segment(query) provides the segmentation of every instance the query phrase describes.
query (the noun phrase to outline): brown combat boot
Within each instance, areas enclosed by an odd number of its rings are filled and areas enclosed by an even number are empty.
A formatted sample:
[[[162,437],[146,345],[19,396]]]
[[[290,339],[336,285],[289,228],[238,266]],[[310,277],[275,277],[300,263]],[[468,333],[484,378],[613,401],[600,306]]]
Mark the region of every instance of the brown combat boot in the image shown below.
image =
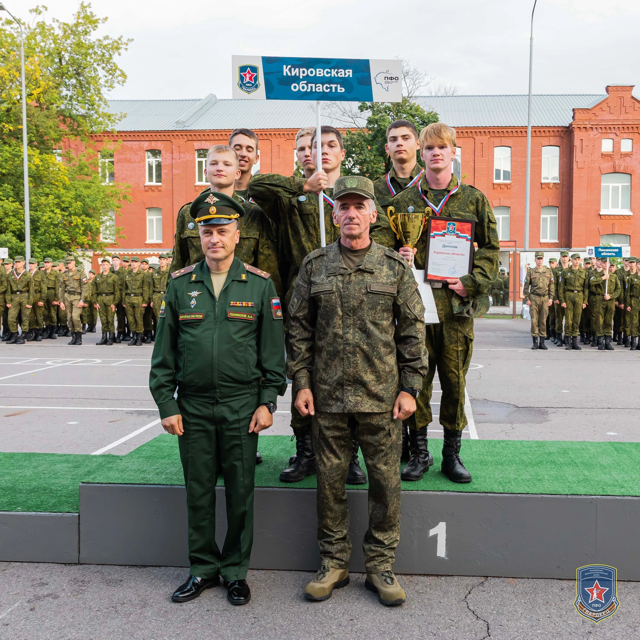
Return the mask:
[[[404,604],[406,596],[405,592],[399,584],[395,576],[392,571],[384,571],[380,573],[371,573],[367,572],[367,577],[365,583],[365,587],[369,590],[378,594],[379,601],[386,606],[395,606]]]
[[[323,565],[314,577],[314,579],[305,587],[305,599],[312,601],[323,601],[330,598],[334,589],[342,588],[348,585],[350,581],[348,569],[341,569],[333,568]]]

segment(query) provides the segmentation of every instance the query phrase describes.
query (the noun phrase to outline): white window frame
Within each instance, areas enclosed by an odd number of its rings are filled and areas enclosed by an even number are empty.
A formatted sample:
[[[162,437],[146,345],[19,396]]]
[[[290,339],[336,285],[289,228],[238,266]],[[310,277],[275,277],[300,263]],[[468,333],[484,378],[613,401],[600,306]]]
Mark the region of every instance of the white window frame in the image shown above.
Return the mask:
[[[496,146],[494,149],[494,158],[493,183],[511,183],[512,181],[511,159],[512,155],[512,148],[508,146]],[[504,149],[508,149],[508,154],[500,155]],[[500,171],[500,177],[496,179],[496,171]],[[507,171],[509,176],[506,180],[504,176]]]
[[[601,196],[600,215],[633,215],[630,209],[631,195],[631,175],[625,173],[614,172],[601,175]],[[605,182],[606,176],[626,176],[629,182]],[[610,206],[617,203],[617,207]],[[608,192],[607,196],[604,192]],[[622,206],[626,204],[629,206]]]
[[[195,153],[196,159],[196,178],[195,185],[205,185],[209,184],[207,177],[207,157],[208,149],[196,149]],[[202,180],[200,180],[200,171],[202,171]]]
[[[500,206],[492,208],[496,219],[499,239],[501,241],[506,241],[510,240],[510,207]]]
[[[549,243],[558,243],[559,214],[559,208],[554,206],[541,207],[540,239],[540,242]],[[555,239],[550,233],[551,221],[555,219]],[[543,233],[545,219],[547,228],[546,237]]]
[[[613,153],[614,149],[614,139],[610,138],[603,138],[601,144],[601,152],[604,153]],[[607,147],[611,147],[610,149]]]
[[[633,151],[633,139],[631,138],[624,138],[622,139],[621,140],[621,153],[632,153]],[[629,143],[629,149],[625,150],[622,146],[626,143]]]
[[[115,182],[115,164],[113,152],[106,152],[100,151],[100,174],[103,184],[110,184]],[[103,153],[110,154],[103,158]],[[111,169],[109,172],[109,168]]]
[[[146,216],[147,238],[146,242],[155,244],[162,243],[162,209],[158,207],[151,207],[146,209]]]
[[[556,145],[547,145],[542,147],[542,175],[541,179],[542,183],[560,183],[560,178],[559,163],[560,147]],[[557,151],[551,152],[552,149]]]
[[[146,181],[145,184],[150,185],[158,185],[162,184],[162,151],[157,149],[151,149],[146,151],[145,155],[146,155],[145,177]],[[155,153],[161,154],[158,157],[154,156]],[[152,180],[148,180],[151,176]]]
[[[456,147],[455,153],[455,157],[452,164],[452,170],[458,179],[459,182],[461,182],[462,170],[462,150],[460,147]]]
[[[112,208],[112,210],[107,211],[103,218],[101,226],[101,241],[108,244],[113,244],[116,240],[115,217],[115,212]]]

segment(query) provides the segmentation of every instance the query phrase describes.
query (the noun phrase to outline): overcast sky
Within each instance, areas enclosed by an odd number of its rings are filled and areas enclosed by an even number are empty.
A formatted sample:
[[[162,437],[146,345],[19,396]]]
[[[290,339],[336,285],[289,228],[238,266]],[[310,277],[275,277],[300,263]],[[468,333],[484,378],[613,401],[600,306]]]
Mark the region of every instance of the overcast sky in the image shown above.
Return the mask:
[[[159,99],[200,98],[212,92],[220,98],[231,98],[231,54],[392,59],[399,56],[444,83],[455,84],[462,94],[522,94],[528,91],[529,29],[533,0],[454,0],[447,2],[427,0],[396,2],[389,0],[271,0],[93,0],[94,12],[110,19],[101,32],[134,38],[127,53],[119,61],[129,80],[110,97],[122,99]],[[534,93],[603,93],[606,84],[640,84],[640,2],[636,0],[538,0],[534,26]],[[50,15],[68,21],[79,3],[75,0],[46,0]],[[5,1],[14,14],[25,18],[31,3],[24,0]]]

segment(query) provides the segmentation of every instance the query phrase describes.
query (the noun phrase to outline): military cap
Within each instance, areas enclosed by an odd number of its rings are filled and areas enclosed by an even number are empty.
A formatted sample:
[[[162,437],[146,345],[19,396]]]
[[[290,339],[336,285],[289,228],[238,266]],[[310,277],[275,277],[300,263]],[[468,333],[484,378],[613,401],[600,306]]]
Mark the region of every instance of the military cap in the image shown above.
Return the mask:
[[[630,257],[627,259],[629,263],[637,263],[637,259],[634,257]]]
[[[579,253],[575,253],[571,255],[571,259],[579,259],[581,257]]]
[[[501,268],[500,271],[500,273],[505,273],[505,269],[503,268]]]
[[[140,262],[140,258],[136,256],[134,256],[131,258],[131,262]]]
[[[68,256],[65,260],[65,264],[72,263],[70,262],[75,262],[75,257],[71,256]]]
[[[41,268],[45,266],[45,263],[44,262],[40,262],[39,264],[38,262],[38,268]]]
[[[375,195],[373,183],[370,179],[362,176],[344,176],[337,179],[334,186],[333,197],[336,199],[349,194],[354,194],[363,196],[369,199],[374,199]]]
[[[544,258],[544,253],[542,252],[536,252],[535,254],[535,258]]]
[[[37,266],[38,262],[37,259],[32,257],[32,258],[29,259],[29,264],[36,264]]]
[[[51,263],[54,261],[49,257],[45,257],[43,261],[45,263]]]
[[[122,262],[128,263],[130,262],[130,258],[128,256],[125,256],[122,258]]]
[[[55,267],[59,266],[60,265],[60,261],[55,261],[52,266]]]
[[[96,274],[95,270],[91,269],[90,271],[89,269],[89,273],[93,273],[94,275]]]
[[[552,257],[552,258],[549,259],[549,263],[556,263],[558,262],[557,258]]]
[[[584,263],[586,264],[590,264],[591,262],[591,258],[587,257],[584,258]]]
[[[562,256],[560,257],[569,257],[569,252],[567,251],[562,251],[560,255]]]
[[[120,256],[116,254],[112,254],[111,258],[113,259],[115,258],[120,259]]]
[[[14,262],[25,262],[25,257],[20,255],[17,256],[16,255],[13,261]]]
[[[3,264],[13,264],[14,262],[14,260],[10,258],[6,258],[5,260],[4,258]]]
[[[244,209],[241,204],[237,202],[231,197],[218,192],[209,191],[205,191],[194,200],[190,207],[190,214],[197,224],[202,225],[227,225],[244,215]]]
[[[110,262],[109,258],[105,256],[101,259],[101,263],[105,263],[105,262],[110,264]]]
[[[140,260],[141,263],[145,263],[149,264],[149,260],[146,258],[142,258],[144,259]]]

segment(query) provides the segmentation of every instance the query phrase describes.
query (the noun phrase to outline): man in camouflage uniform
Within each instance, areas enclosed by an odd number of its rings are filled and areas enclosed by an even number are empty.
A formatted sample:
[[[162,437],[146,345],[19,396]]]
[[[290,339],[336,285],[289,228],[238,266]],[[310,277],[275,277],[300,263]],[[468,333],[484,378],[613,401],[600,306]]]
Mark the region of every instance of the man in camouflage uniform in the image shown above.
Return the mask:
[[[557,268],[555,274],[556,294],[556,300],[554,300],[555,328],[555,341],[556,346],[563,346],[565,342],[563,334],[563,325],[565,317],[565,309],[561,306],[559,298],[559,283],[564,271],[571,268],[570,260],[568,251],[561,251],[560,263]]]
[[[29,315],[32,307],[34,295],[34,290],[31,275],[25,268],[25,258],[22,256],[16,256],[14,260],[14,267],[10,272],[8,278],[8,289],[7,291],[10,295],[6,304],[9,309],[8,322],[10,334],[7,344],[24,344],[26,335],[29,330]],[[22,334],[18,335],[18,321],[22,330]]]
[[[596,336],[598,350],[615,350],[611,343],[611,335],[613,318],[615,306],[615,301],[618,297],[620,284],[616,276],[608,271],[606,259],[597,258],[595,273],[591,277],[589,283],[592,329]]]
[[[153,329],[154,321],[152,308],[149,304],[144,310],[143,317],[143,335],[142,340],[143,344],[148,344],[152,342],[153,336]],[[153,288],[152,281],[154,271],[150,266],[148,258],[143,258],[140,263],[140,269],[144,274],[145,278],[144,282],[146,287],[145,298],[151,302],[152,286]]]
[[[68,326],[72,334],[72,340],[67,344],[72,345],[82,345],[82,319],[81,321],[82,310],[87,303],[85,301],[89,295],[88,277],[83,270],[76,268],[75,258],[71,257],[65,258],[65,263],[66,269],[60,278],[59,287],[59,298],[60,302],[59,306],[61,310],[66,312],[67,318]]]
[[[533,341],[532,349],[548,350],[545,344],[546,332],[546,320],[548,311],[551,307],[555,294],[555,279],[553,270],[543,265],[544,252],[535,252],[536,267],[529,269],[526,275],[523,290],[523,297],[524,303],[530,306],[531,318],[531,333]]]
[[[110,270],[111,266],[109,259],[104,256],[101,261],[101,271],[96,276],[93,281],[93,304],[100,317],[102,333],[101,340],[96,343],[99,345],[113,345],[115,337],[115,321],[116,304],[122,297],[120,287],[120,279],[117,274]]]
[[[88,273],[88,287],[87,300],[85,300],[86,305],[83,309],[82,317],[83,334],[90,333],[95,333],[96,329],[98,314],[95,304],[95,296],[94,281],[97,273],[92,269]]]
[[[555,313],[556,309],[552,299],[552,303],[549,307],[547,315],[546,331],[546,335],[552,340],[554,344],[556,343],[555,320]],[[558,263],[557,259],[553,257],[549,259],[549,268],[553,275],[555,281],[557,284],[558,272]]]
[[[114,343],[120,343],[125,334],[126,313],[120,299],[116,303],[116,311],[115,322],[117,326],[113,339]],[[122,291],[124,280],[125,271],[122,265],[122,261],[120,256],[114,253],[111,257],[111,272],[118,276],[120,291]]]
[[[320,247],[320,222],[318,193],[323,190],[324,198],[323,208],[326,243],[330,244],[338,240],[339,230],[333,220],[333,192],[335,181],[340,177],[341,167],[345,154],[342,136],[338,130],[328,125],[321,128],[321,168],[309,178],[286,177],[276,174],[262,174],[254,176],[249,185],[249,195],[261,208],[273,223],[277,234],[283,275],[284,309],[288,308],[294,282],[303,261],[309,253]],[[311,421],[300,416],[292,403],[291,410],[291,424],[296,440],[296,456],[291,458],[291,466],[283,471],[279,479],[284,482],[296,482],[314,473],[315,463],[311,438]],[[380,207],[376,202],[377,217],[371,228],[371,237],[376,243],[389,247],[394,247],[394,238],[388,220]],[[358,464],[358,441],[354,432],[352,457],[348,479],[348,484],[365,484],[366,476]],[[312,138],[312,162],[318,166],[315,132]],[[287,352],[291,351],[287,336]]]
[[[33,284],[33,296],[32,305],[29,316],[29,330],[26,336],[26,341],[42,341],[42,335],[44,323],[44,301],[46,297],[46,282],[43,274],[38,268],[38,261],[34,258],[29,258],[29,270]]]
[[[8,293],[8,277],[6,271],[2,268],[0,268],[0,323],[3,323],[2,330],[2,337],[6,333],[8,333],[8,326],[4,325],[4,316],[5,312]]]
[[[626,280],[629,273],[629,263],[628,258],[623,258],[623,265],[621,269],[616,269],[615,273],[618,278],[620,285],[620,292],[618,298],[615,302],[614,325],[613,341],[616,341],[619,346],[629,346],[629,327],[625,327],[625,321],[628,317],[625,304],[626,290]]]
[[[45,332],[42,338],[57,339],[57,318],[58,304],[59,272],[53,268],[53,260],[49,257],[44,257],[44,270],[43,274],[46,286],[46,297],[44,301],[44,312]]]
[[[571,256],[571,268],[564,270],[558,283],[560,306],[565,312],[566,350],[582,350],[578,344],[578,334],[582,312],[585,307],[588,294],[588,283],[585,271],[580,266],[580,255],[576,253]]]
[[[243,202],[249,199],[248,191],[249,183],[252,179],[254,167],[259,163],[259,140],[257,135],[254,131],[244,128],[234,129],[229,138],[228,144],[234,151],[238,159],[238,164],[239,174],[234,183],[234,192],[241,198]]]
[[[148,297],[148,289],[146,285],[146,277],[144,272],[140,268],[140,258],[134,255],[131,259],[131,269],[126,274],[124,280],[124,288],[122,293],[123,299],[123,305],[126,311],[128,323],[131,333],[131,339],[127,346],[142,346],[143,326],[143,314],[149,302]]]
[[[490,292],[493,306],[502,306],[503,288],[502,290],[503,284],[502,278],[497,274],[495,278],[491,283],[490,288]]]
[[[580,342],[583,344],[589,344],[591,327],[590,322],[590,310],[588,306],[588,283],[592,272],[591,261],[589,257],[583,259],[586,285],[587,288],[584,300],[586,307],[581,315],[580,330]]]
[[[639,323],[640,303],[640,275],[637,270],[637,259],[633,257],[628,258],[629,272],[626,277],[625,306],[625,310],[628,316],[628,321],[630,341],[630,350],[638,350]]]
[[[463,430],[468,424],[464,408],[466,379],[473,351],[474,329],[474,317],[480,308],[487,309],[490,286],[498,274],[499,256],[499,242],[495,218],[488,200],[480,191],[469,185],[459,183],[452,171],[456,145],[455,131],[443,123],[434,123],[421,132],[419,141],[425,172],[420,182],[399,192],[387,202],[397,212],[424,212],[425,223],[430,215],[475,220],[475,234],[474,241],[477,245],[470,274],[446,283],[431,283],[440,323],[427,326],[425,331],[429,360],[429,369],[418,398],[416,414],[408,420],[411,458],[402,473],[402,480],[419,480],[433,463],[433,457],[428,450],[428,426],[432,421],[431,401],[434,376],[437,370],[442,390],[439,421],[444,429],[442,472],[453,482],[466,483],[473,479],[459,457]],[[396,246],[401,255],[412,261],[419,270],[425,269],[427,241],[427,233],[423,232],[414,250],[403,246],[399,239]]]
[[[505,269],[500,269],[500,272],[503,284],[503,302],[504,306],[509,306],[510,302],[510,278]]]
[[[163,298],[168,286],[169,272],[167,262],[167,257],[164,253],[159,256],[159,268],[155,270],[151,279],[151,285],[150,306],[154,315],[157,327]]]
[[[8,319],[9,308],[5,305],[10,302],[10,292],[8,288],[8,280],[9,274],[13,266],[13,259],[7,258],[3,260],[1,272],[6,278],[7,288],[4,294],[4,309],[2,313],[2,341],[6,341],[10,339],[11,334],[9,330]]]
[[[349,583],[348,565],[351,551],[347,498],[345,486],[351,454],[351,423],[356,423],[369,476],[369,527],[363,542],[368,589],[376,592],[384,605],[403,604],[405,596],[392,571],[400,530],[400,486],[401,422],[416,410],[415,400],[426,372],[424,309],[410,266],[399,254],[372,241],[369,230],[376,218],[373,183],[365,177],[342,177],[335,180],[333,219],[340,229],[340,240],[309,254],[302,263],[289,305],[290,356],[286,368],[296,390],[295,406],[302,415],[313,415],[313,436],[317,462],[318,539],[322,566],[304,591],[308,600],[326,600],[337,589]]]

